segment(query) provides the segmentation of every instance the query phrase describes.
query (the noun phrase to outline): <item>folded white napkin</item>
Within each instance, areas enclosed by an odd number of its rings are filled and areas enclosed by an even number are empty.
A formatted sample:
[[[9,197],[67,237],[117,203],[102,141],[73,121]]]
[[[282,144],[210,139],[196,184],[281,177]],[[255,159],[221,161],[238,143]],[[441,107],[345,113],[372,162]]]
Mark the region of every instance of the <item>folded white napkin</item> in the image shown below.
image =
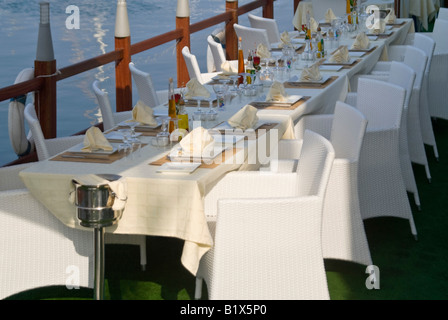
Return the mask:
[[[193,78],[186,84],[187,90],[185,97],[186,99],[190,99],[194,97],[202,97],[209,98],[210,96],[210,92],[196,79],[198,78]]]
[[[287,46],[291,45],[291,39],[289,33],[286,31],[284,31],[281,35],[280,40],[282,41],[279,43],[279,47]]]
[[[333,21],[331,20],[337,19],[337,18],[332,9],[330,7],[325,14],[325,20],[327,23],[331,23]]]
[[[304,68],[302,71],[300,79],[302,81],[317,81],[321,79],[322,77],[319,70],[319,66],[316,64],[313,65],[307,68]]]
[[[317,32],[317,31],[319,24],[312,16],[310,19],[310,29],[312,33]]]
[[[376,21],[373,27],[370,32],[373,34],[381,34],[385,32],[386,26],[386,21],[382,19],[381,19],[377,21]]]
[[[135,121],[152,126],[156,126],[158,124],[156,120],[153,115],[153,109],[140,100],[139,100],[132,110],[132,120],[130,121]]]
[[[214,143],[214,139],[212,135],[210,135],[208,131],[202,127],[197,127],[183,138],[179,143],[183,151],[196,156],[201,156],[206,149],[211,147]]]
[[[221,66],[222,74],[223,75],[234,75],[238,74],[238,70],[237,66],[233,65],[230,61],[227,60],[223,62]]]
[[[258,121],[257,112],[258,110],[254,107],[250,105],[247,105],[244,107],[231,117],[228,121],[229,125],[235,128],[243,130],[248,130],[246,129],[252,128],[256,125]]]
[[[256,52],[257,50],[257,55],[260,56],[261,59],[269,59],[271,56],[271,54],[268,48],[262,43],[260,43],[257,47]]]
[[[85,134],[84,141],[84,146],[81,151],[93,151],[99,149],[106,151],[112,151],[113,149],[112,145],[109,142],[99,128],[93,126],[87,130]]]
[[[347,46],[343,46],[338,49],[330,56],[329,61],[331,62],[340,63],[344,63],[349,61],[349,52]]]
[[[124,208],[126,203],[128,190],[127,185],[127,180],[123,177],[119,178],[118,180],[110,181],[102,177],[95,174],[88,174],[84,175],[76,176],[73,180],[79,184],[83,185],[92,186],[109,185],[110,189],[116,194],[112,207],[113,210],[120,210]],[[75,203],[75,196],[74,187],[73,185],[70,193],[69,200],[71,203]]]
[[[266,98],[266,102],[274,102],[272,101],[278,102],[282,102],[287,101],[288,94],[286,92],[283,83],[276,81],[274,81],[268,93]]]
[[[369,47],[370,41],[365,32],[362,32],[357,35],[355,40],[351,47],[351,49],[357,50],[361,50],[366,49]]]
[[[392,8],[388,14],[385,18],[386,23],[392,24],[395,23],[396,19],[396,17],[394,9]]]

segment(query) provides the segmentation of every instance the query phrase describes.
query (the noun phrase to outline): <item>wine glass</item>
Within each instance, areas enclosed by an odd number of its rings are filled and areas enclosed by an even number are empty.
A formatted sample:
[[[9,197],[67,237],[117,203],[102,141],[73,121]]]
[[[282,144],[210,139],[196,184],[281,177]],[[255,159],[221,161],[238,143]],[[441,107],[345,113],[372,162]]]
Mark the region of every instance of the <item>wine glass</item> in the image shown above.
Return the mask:
[[[169,144],[169,141],[170,133],[168,132],[169,122],[172,119],[169,117],[162,117],[161,120],[162,124],[161,127],[161,131],[158,133],[157,134],[155,140],[155,144],[158,146],[165,146]]]
[[[230,92],[233,97],[238,96],[240,92],[237,83],[237,81],[239,77],[238,75],[231,75],[229,76],[232,81],[233,81],[233,85],[231,89],[230,87]]]
[[[118,131],[122,136],[122,138],[123,142],[119,145],[119,149],[121,150],[125,150],[123,151],[126,152],[132,148],[132,146],[129,140],[131,135],[131,130],[126,128],[122,128],[124,129],[119,129]]]
[[[128,122],[128,124],[130,128],[130,135],[129,139],[128,139],[130,143],[140,143],[140,138],[139,140],[136,134],[135,129],[135,127],[140,123],[136,121],[130,121],[132,122]]]
[[[224,99],[227,92],[228,87],[226,83],[219,83],[213,85],[213,89],[217,97],[218,109],[220,111],[224,111],[225,109],[225,103]]]

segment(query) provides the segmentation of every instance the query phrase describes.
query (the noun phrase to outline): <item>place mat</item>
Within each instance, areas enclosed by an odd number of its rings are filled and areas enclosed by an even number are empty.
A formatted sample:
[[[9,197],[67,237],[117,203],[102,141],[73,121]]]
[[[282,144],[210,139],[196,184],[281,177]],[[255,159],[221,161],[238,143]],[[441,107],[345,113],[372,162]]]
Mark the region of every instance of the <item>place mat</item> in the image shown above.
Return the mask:
[[[210,169],[215,168],[221,164],[221,163],[225,162],[227,158],[231,156],[233,157],[236,153],[238,151],[242,149],[238,148],[233,147],[235,148],[225,150],[212,161],[206,161],[208,162],[201,161],[201,165],[197,168],[205,168]],[[164,163],[171,162],[168,155],[166,155],[161,158],[157,160],[150,163],[148,164],[151,165],[160,166],[164,164]],[[193,162],[192,158],[189,163]],[[185,162],[187,161],[183,161],[181,162]]]
[[[311,98],[310,96],[304,96],[299,100],[292,105],[284,104],[277,104],[274,102],[253,102],[249,104],[252,105],[252,106],[260,110],[285,110],[287,111],[294,110],[301,105]],[[289,88],[288,87],[285,82],[285,88]],[[298,87],[293,87],[296,88]]]
[[[325,60],[320,61],[319,64],[320,65],[338,65],[342,66],[342,69],[349,69],[358,64],[361,60],[362,59],[356,59],[352,64],[348,65],[333,63],[324,63]]]
[[[185,107],[197,107],[198,104],[196,100],[185,100]],[[203,100],[201,100],[200,103],[200,107],[209,107],[209,101]],[[217,106],[217,99],[213,100],[212,104],[215,108]],[[207,83],[210,84],[214,84],[211,82]],[[220,82],[215,82],[218,83]]]
[[[323,83],[315,83],[302,81],[292,82],[285,82],[284,85],[285,88],[304,89],[323,89],[325,88],[335,81],[338,77],[339,76],[331,76]]]
[[[76,162],[93,163],[97,163],[110,164],[116,161],[121,159],[126,156],[124,150],[120,150],[110,155],[88,154],[90,153],[83,154],[68,152],[68,151],[58,155],[48,160],[51,161],[61,161]],[[136,144],[133,148],[133,152],[137,150],[138,146]],[[142,148],[148,144],[141,144],[141,148]]]
[[[145,128],[139,127],[141,128],[135,128],[135,132],[137,132],[141,133],[141,136],[156,136],[160,131],[161,133],[161,126],[157,127],[159,128]],[[120,128],[128,128],[126,127],[117,127]]]
[[[295,49],[296,52],[299,53],[303,52],[305,47],[305,46],[306,45],[302,44],[296,48]],[[278,51],[276,52],[280,52],[284,49],[282,48],[271,48],[270,51],[273,52]]]
[[[378,46],[375,46],[369,49],[349,49],[349,52],[366,52],[364,53],[369,54],[374,51],[377,47]]]
[[[216,130],[212,128],[208,130],[211,135],[218,134],[224,135],[226,134],[239,135],[243,135],[245,136],[244,140],[249,140],[257,139],[259,135],[259,131],[260,129],[268,131],[274,128],[279,124],[277,123],[265,123],[259,127],[255,130],[248,132],[243,132],[242,130],[232,129]],[[217,125],[217,127],[218,127],[224,123],[225,121]]]

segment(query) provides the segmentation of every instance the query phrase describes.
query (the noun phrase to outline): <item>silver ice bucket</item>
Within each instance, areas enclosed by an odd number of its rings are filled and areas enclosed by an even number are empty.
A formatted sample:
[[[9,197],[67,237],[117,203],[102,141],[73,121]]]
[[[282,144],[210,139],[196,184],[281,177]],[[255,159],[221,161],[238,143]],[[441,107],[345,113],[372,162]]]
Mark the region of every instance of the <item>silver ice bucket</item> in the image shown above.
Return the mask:
[[[98,228],[107,227],[116,224],[120,219],[124,210],[113,210],[113,205],[117,196],[110,188],[108,184],[90,185],[79,184],[76,180],[72,180],[75,190],[75,204],[77,207],[77,213],[81,226],[92,228]],[[122,176],[107,174],[99,174],[97,175],[109,181],[114,181],[120,179]]]

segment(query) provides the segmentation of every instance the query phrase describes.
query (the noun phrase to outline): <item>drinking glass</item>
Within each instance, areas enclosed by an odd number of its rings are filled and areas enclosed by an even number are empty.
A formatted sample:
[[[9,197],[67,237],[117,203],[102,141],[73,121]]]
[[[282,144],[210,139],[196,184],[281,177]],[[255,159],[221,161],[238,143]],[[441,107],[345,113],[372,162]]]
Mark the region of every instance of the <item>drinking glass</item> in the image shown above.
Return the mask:
[[[119,129],[118,132],[122,135],[123,143],[120,144],[119,147],[120,150],[124,150],[125,154],[126,153],[130,150],[131,150],[132,146],[129,140],[131,135],[131,130],[129,129]]]
[[[171,119],[170,117],[162,117],[161,120],[162,123],[161,128],[162,130],[158,133],[157,134],[153,144],[160,147],[167,146],[169,143],[169,138],[170,134],[168,131],[169,123]]]
[[[215,84],[213,85],[213,89],[217,97],[218,109],[220,111],[224,111],[225,109],[225,96],[227,92],[228,88],[227,84],[225,83],[218,83],[220,84]]]
[[[129,142],[132,143],[140,143],[140,138],[139,140],[136,134],[135,129],[135,127],[140,123],[136,121],[132,121],[128,123],[128,124],[130,128],[130,133]]]

